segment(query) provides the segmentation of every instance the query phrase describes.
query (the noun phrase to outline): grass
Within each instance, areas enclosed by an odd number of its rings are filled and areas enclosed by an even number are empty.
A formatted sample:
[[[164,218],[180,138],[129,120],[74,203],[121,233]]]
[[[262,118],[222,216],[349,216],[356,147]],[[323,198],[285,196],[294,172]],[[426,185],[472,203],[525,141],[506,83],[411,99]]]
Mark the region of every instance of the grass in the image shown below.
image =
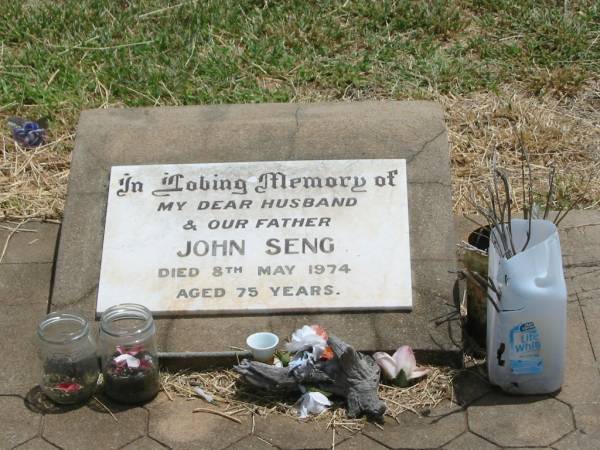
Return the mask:
[[[365,2],[305,1],[129,1],[119,0],[39,1],[3,2],[0,12],[0,120],[9,116],[50,117],[52,142],[61,141],[37,152],[32,158],[14,147],[5,124],[0,127],[4,144],[3,163],[0,167],[0,208],[5,216],[22,217],[33,216],[60,217],[74,130],[80,109],[113,106],[146,106],[262,102],[300,102],[381,99],[435,99],[445,104],[452,137],[461,135],[449,106],[481,95],[504,110],[516,102],[551,103],[554,111],[568,113],[583,121],[572,126],[595,147],[600,65],[600,5],[596,2],[550,2],[507,0]],[[457,145],[453,139],[453,161],[461,154],[481,153],[481,148]],[[594,162],[594,148],[581,156],[586,163]]]

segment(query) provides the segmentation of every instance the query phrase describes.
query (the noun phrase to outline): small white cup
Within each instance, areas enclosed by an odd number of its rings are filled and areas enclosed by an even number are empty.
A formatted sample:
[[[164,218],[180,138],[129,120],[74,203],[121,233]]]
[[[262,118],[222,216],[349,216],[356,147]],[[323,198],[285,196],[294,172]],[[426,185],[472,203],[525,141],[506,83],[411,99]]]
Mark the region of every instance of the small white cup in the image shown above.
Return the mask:
[[[278,336],[269,332],[258,332],[247,337],[246,344],[251,350],[252,353],[255,360],[262,362],[270,363],[279,342]]]

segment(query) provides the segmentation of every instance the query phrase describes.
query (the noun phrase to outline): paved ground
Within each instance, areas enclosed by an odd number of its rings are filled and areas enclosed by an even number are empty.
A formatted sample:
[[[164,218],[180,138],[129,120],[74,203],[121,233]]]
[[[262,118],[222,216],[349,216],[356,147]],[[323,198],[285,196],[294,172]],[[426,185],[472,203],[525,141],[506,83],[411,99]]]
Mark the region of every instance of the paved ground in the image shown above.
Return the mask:
[[[456,449],[545,448],[576,450],[600,448],[600,375],[596,357],[600,352],[600,311],[600,211],[574,212],[563,227],[561,238],[569,291],[568,314],[568,352],[565,384],[560,392],[553,396],[512,397],[504,395],[468,371],[456,382],[454,402],[443,405],[422,418],[406,412],[398,422],[387,421],[383,430],[370,425],[361,433],[353,435],[340,433],[334,435],[320,424],[311,423],[303,424],[286,418],[256,417],[253,424],[249,418],[239,425],[217,416],[192,414],[199,401],[169,400],[163,395],[144,407],[124,408],[111,404],[118,422],[93,402],[72,410],[40,413],[36,386],[40,370],[35,351],[35,327],[46,312],[51,280],[54,250],[58,227],[50,224],[30,223],[22,227],[38,231],[18,233],[12,237],[0,266],[0,371],[0,449],[87,449],[95,447],[110,449],[151,449],[172,448],[217,449],[330,448],[334,442],[337,449],[430,448]],[[0,230],[0,251],[9,231]]]

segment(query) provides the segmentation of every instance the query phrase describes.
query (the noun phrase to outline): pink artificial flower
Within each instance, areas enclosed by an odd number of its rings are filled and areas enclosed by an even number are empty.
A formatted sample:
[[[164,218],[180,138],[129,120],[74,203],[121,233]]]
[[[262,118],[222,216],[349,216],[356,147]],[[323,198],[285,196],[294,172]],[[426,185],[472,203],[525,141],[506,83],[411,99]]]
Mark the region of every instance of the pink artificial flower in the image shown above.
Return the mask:
[[[120,368],[140,368],[140,359],[128,353],[124,353],[114,358],[115,365]]]
[[[151,358],[147,354],[144,358],[140,359],[140,368],[143,369],[149,369],[153,367],[153,364]]]
[[[56,385],[55,388],[65,393],[75,393],[81,390],[82,388],[81,384],[76,383],[64,382]]]
[[[121,355],[126,354],[132,355],[134,356],[143,351],[143,347],[141,344],[137,344],[132,346],[126,347],[128,346],[119,345],[117,346],[117,350]]]
[[[399,374],[403,370],[407,380],[419,378],[429,373],[431,370],[417,366],[416,360],[413,352],[410,346],[404,345],[397,349],[393,356],[383,352],[376,352],[373,357],[384,373],[389,379],[394,380]]]

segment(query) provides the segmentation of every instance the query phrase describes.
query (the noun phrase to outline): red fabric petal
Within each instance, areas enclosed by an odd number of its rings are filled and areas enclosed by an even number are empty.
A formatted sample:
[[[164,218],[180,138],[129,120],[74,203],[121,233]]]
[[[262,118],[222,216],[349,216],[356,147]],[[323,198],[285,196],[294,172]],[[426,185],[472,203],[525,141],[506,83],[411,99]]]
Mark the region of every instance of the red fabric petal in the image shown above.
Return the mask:
[[[62,391],[66,393],[74,393],[79,391],[83,387],[79,384],[77,383],[73,383],[65,382],[64,383],[60,383],[55,386],[55,388]]]

